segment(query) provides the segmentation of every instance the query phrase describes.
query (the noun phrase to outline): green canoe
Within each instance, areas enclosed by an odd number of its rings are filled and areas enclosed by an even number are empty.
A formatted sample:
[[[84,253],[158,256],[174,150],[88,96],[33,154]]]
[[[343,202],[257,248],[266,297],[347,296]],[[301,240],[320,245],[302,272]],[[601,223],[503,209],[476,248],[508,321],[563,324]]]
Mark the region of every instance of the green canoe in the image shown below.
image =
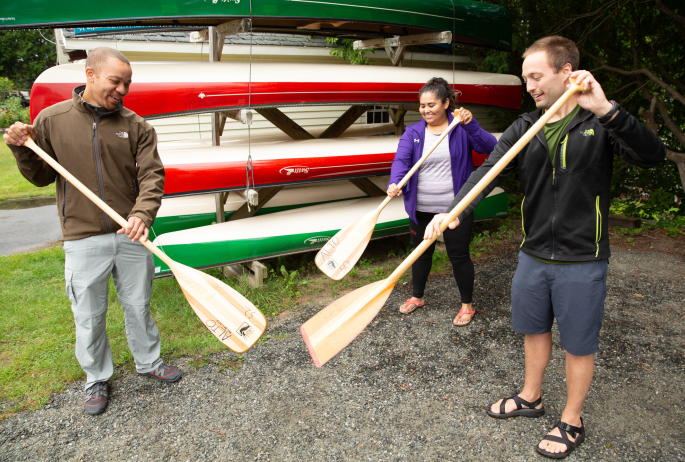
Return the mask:
[[[435,31],[452,31],[453,41],[509,50],[511,46],[511,20],[506,8],[494,4],[465,0],[328,0],[170,0],[156,1],[120,0],[116,2],[95,2],[88,0],[28,0],[24,2],[6,2],[0,17],[0,29],[56,28],[94,26],[153,26],[166,25],[184,27],[217,25],[233,19],[252,18],[254,32],[298,33],[308,35],[328,35],[358,39],[417,34]]]

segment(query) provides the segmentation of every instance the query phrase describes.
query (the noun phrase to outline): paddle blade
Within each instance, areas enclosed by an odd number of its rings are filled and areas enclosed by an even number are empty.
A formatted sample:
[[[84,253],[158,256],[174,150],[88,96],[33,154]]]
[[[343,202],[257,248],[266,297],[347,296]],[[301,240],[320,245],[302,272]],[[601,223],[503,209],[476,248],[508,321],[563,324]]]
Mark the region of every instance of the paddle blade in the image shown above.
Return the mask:
[[[202,272],[175,262],[170,267],[190,305],[207,328],[228,348],[236,353],[241,353],[250,349],[264,333],[267,323],[265,316],[251,303],[236,291],[224,283]]]
[[[374,210],[357,219],[352,223],[335,234],[317,254],[315,258],[315,264],[325,275],[334,280],[339,280],[343,278],[356,263],[359,259],[367,246],[375,227],[379,214],[379,210]]]
[[[300,330],[315,365],[320,367],[342,350],[350,343],[367,327],[383,306],[392,291],[394,284],[388,285],[375,296],[369,300],[368,294],[383,284],[388,284],[385,279],[360,288],[338,299],[322,310],[301,326]],[[340,317],[349,318],[335,329],[331,330],[331,324],[335,325],[335,320]]]

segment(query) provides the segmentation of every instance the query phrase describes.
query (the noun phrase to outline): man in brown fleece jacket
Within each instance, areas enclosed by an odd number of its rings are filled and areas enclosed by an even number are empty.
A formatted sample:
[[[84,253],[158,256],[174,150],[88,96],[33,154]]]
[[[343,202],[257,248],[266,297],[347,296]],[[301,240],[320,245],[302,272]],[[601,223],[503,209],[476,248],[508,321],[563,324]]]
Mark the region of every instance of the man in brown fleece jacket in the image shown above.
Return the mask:
[[[145,240],[161,203],[164,181],[164,169],[158,154],[156,131],[140,117],[123,106],[123,98],[128,93],[132,75],[130,63],[122,54],[111,48],[102,47],[92,50],[86,62],[86,85],[74,88],[72,99],[54,105],[41,111],[31,126],[16,121],[2,137],[15,156],[19,170],[26,179],[37,186],[43,187],[55,182],[64,243],[66,291],[71,302],[76,328],[75,354],[87,376],[84,406],[86,412],[93,415],[102,413],[108,405],[108,381],[113,373],[113,362],[106,332],[106,319],[109,277],[113,278],[124,313],[127,339],[139,374],[167,382],[174,382],[182,376],[176,367],[164,364],[160,357],[160,334],[150,314],[150,300],[154,270],[153,257],[138,240]],[[128,227],[122,228],[32,151],[22,145],[29,133],[37,144],[118,213],[128,219]]]

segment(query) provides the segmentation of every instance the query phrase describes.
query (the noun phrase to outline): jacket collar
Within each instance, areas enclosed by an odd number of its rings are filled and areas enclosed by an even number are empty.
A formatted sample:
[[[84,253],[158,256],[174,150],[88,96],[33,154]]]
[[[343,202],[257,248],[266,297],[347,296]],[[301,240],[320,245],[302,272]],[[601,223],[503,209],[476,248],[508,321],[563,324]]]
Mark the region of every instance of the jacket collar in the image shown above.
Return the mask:
[[[119,111],[123,108],[123,99],[116,108],[110,111],[107,111],[103,108],[91,104],[85,101],[81,96],[87,86],[81,85],[74,88],[72,92],[72,102],[74,107],[81,112],[86,112],[94,115],[98,117],[105,115],[110,115]]]

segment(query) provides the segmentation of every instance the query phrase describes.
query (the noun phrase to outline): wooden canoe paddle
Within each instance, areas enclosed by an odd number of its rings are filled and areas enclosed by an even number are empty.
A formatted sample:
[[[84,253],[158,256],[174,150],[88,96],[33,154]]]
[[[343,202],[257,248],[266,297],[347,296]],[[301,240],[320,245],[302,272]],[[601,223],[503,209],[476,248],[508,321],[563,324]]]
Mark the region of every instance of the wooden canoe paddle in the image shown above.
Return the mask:
[[[175,262],[148,240],[139,241],[154,254],[168,265],[192,308],[205,325],[226,347],[237,353],[245,352],[255,344],[265,331],[267,323],[265,316],[250,302],[236,291],[224,283],[202,272]],[[24,143],[60,174],[120,225],[125,228],[128,222],[118,214],[43,150],[29,137]]]
[[[411,267],[414,262],[438,237],[434,235],[432,239],[424,240],[398,267],[387,279],[364,286],[342,297],[323,309],[301,326],[300,330],[315,365],[319,368],[343,349],[361,333],[379,312],[402,274]],[[443,232],[465,209],[497,176],[516,156],[520,151],[567,101],[573,94],[582,91],[582,87],[577,85],[572,81],[570,89],[564,93],[554,105],[525,133],[456,206],[441,223],[440,228]]]
[[[358,261],[370,240],[380,214],[392,198],[388,196],[378,207],[359,218],[335,234],[317,254],[315,258],[315,265],[332,280],[341,280]],[[461,120],[457,111],[453,111],[454,120],[444,131],[428,152],[423,155],[404,177],[397,186],[400,190],[448,134]]]

